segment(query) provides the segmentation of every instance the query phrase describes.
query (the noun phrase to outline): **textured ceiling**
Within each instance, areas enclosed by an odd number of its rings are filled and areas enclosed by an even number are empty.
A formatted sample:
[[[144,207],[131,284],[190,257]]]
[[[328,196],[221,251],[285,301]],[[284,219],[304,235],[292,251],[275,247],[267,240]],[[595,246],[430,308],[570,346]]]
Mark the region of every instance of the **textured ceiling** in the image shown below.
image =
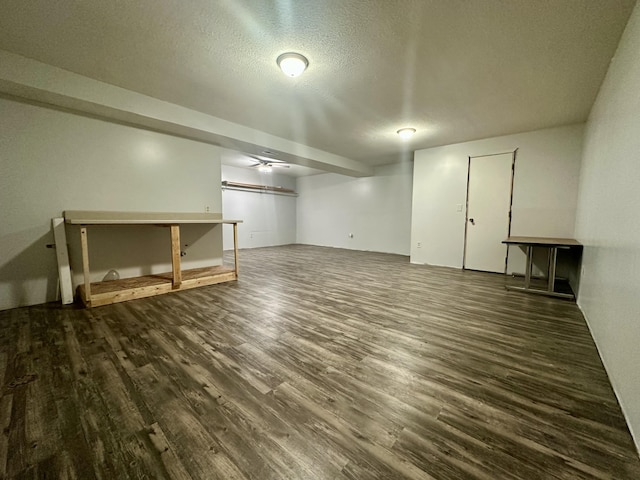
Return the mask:
[[[0,48],[108,83],[197,110],[320,149],[375,165],[400,160],[409,150],[584,121],[595,98],[635,0],[327,0],[119,0],[0,0]],[[297,51],[308,57],[311,66],[300,78],[287,78],[278,70],[274,59],[284,51]],[[419,131],[410,142],[402,142],[394,132],[402,126],[413,126]]]

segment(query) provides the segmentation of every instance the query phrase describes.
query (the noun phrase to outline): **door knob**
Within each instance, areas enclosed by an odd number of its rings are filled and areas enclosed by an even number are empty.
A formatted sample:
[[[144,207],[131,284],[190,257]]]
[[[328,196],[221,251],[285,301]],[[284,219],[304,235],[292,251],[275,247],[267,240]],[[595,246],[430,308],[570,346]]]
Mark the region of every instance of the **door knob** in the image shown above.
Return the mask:
[[[475,222],[473,218],[470,218],[469,221],[472,225],[475,225]]]

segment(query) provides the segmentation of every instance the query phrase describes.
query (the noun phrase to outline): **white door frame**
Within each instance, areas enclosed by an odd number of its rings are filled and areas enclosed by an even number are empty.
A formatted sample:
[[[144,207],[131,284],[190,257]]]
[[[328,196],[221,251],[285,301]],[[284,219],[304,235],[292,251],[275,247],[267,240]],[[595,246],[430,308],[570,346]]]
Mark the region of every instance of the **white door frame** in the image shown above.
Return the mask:
[[[508,154],[512,154],[510,194],[508,220],[508,237],[511,233],[512,210],[515,170],[515,162],[518,148],[514,149],[515,150],[481,155],[472,155],[468,156],[467,186],[466,191],[465,217],[463,259],[462,268],[466,269],[467,244],[467,240],[469,216],[469,186],[471,163],[471,158],[476,158],[494,156]],[[507,271],[509,249],[507,247],[506,250],[504,272],[506,275]]]

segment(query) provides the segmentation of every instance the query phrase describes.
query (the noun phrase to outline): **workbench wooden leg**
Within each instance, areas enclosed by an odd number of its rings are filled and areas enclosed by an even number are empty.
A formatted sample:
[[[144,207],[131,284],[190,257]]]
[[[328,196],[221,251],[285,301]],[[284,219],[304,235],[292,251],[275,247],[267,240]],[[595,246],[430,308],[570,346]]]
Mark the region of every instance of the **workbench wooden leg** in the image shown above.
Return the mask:
[[[180,287],[182,279],[181,276],[180,248],[180,236],[179,225],[170,225],[171,239],[172,268],[173,279],[172,277],[172,288],[176,289]]]
[[[238,277],[239,268],[238,259],[238,250],[237,229],[237,223],[233,224],[234,247],[234,266],[235,270],[236,278]]]
[[[88,249],[87,228],[83,226],[80,228],[81,244],[82,259],[84,282],[84,295],[83,302],[88,306],[90,305],[91,297],[91,286],[90,275],[89,258]]]

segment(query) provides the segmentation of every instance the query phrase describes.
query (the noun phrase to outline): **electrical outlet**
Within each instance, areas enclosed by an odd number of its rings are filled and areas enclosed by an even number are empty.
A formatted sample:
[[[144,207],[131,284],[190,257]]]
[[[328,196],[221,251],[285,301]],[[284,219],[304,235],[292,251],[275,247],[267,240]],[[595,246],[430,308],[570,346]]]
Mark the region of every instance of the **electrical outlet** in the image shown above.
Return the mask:
[[[417,248],[422,248],[422,242],[417,242]]]
[[[207,206],[205,206],[205,212],[208,213],[210,212],[210,208],[207,204]]]
[[[349,233],[349,236],[348,234],[349,238],[353,238],[354,237],[353,233]]]

